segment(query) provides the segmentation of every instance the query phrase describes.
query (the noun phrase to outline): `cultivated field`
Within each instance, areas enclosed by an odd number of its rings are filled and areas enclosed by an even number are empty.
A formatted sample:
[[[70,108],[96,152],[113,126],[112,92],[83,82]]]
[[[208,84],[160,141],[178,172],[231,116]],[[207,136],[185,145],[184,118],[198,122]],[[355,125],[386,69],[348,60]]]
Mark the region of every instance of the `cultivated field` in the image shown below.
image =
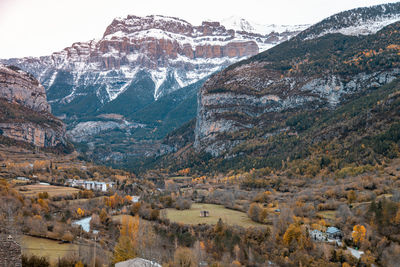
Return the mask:
[[[50,197],[57,196],[62,196],[71,195],[74,193],[78,193],[79,189],[74,188],[70,187],[56,186],[49,185],[33,184],[34,185],[19,186],[15,188],[20,191],[20,193],[26,197],[32,197],[37,196],[38,193],[46,192],[48,193]]]
[[[220,205],[208,204],[193,204],[190,210],[185,210],[167,209],[167,218],[172,221],[187,224],[199,224],[203,223],[210,224],[216,224],[220,218],[226,223],[230,225],[236,225],[244,227],[251,227],[260,226],[265,227],[267,226],[251,221],[247,214],[242,212],[228,209]],[[200,211],[205,210],[209,211],[209,217],[200,217]]]
[[[48,258],[52,264],[57,263],[58,259],[79,253],[79,246],[75,244],[64,243],[60,243],[56,241],[43,238],[38,238],[25,235],[21,237],[20,243],[21,241],[22,254],[27,255],[35,255],[41,257],[43,256]]]

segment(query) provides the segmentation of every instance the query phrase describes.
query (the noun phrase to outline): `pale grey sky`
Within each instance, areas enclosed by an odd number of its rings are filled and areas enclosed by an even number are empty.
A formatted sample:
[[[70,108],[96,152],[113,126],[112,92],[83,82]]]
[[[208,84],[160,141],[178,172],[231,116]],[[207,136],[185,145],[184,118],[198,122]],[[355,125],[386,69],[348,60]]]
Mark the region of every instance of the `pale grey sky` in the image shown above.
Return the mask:
[[[382,0],[240,0],[139,0],[0,0],[0,58],[49,55],[53,52],[58,51],[78,41],[85,41],[101,37],[107,27],[115,17],[124,17],[129,14],[141,16],[156,14],[180,17],[196,25],[200,24],[204,20],[220,20],[235,15],[260,23],[291,24],[309,24],[317,22],[326,17],[341,11],[358,7],[398,1]]]

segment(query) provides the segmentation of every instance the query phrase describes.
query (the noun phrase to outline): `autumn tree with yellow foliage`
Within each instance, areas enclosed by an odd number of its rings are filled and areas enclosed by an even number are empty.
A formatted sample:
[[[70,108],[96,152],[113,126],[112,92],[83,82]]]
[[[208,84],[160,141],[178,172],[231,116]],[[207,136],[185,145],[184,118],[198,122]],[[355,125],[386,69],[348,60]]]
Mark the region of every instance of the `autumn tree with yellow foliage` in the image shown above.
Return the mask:
[[[79,208],[77,210],[77,215],[80,217],[84,216],[85,213],[83,209]]]
[[[286,246],[290,246],[295,243],[297,243],[297,249],[301,249],[307,246],[307,237],[303,231],[303,230],[300,225],[296,223],[291,223],[284,234],[283,238],[283,242]]]
[[[188,175],[190,171],[190,168],[184,168],[186,169],[179,170],[178,173],[180,175]]]
[[[113,258],[113,262],[115,263],[128,260],[137,257],[137,247],[139,224],[139,216],[132,217],[128,216],[123,216],[120,231],[120,236],[114,250]]]
[[[358,245],[365,239],[366,233],[366,228],[362,225],[361,225],[358,224],[353,227],[352,237],[355,244],[356,243]]]

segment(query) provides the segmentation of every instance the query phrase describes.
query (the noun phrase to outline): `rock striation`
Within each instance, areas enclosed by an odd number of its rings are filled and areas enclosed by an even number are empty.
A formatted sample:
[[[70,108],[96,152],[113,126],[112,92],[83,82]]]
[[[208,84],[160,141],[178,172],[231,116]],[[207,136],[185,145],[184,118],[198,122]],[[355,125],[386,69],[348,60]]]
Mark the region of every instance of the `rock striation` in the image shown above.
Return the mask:
[[[65,144],[65,127],[62,126],[58,127],[50,127],[47,125],[40,125],[28,122],[26,123],[0,123],[0,128],[3,132],[2,135],[16,140],[26,142],[34,145],[38,147],[55,147],[62,144]]]
[[[269,76],[265,75],[256,77],[251,74],[263,72],[263,64],[250,64],[239,69],[235,69],[222,74],[218,74],[205,83],[199,94],[197,122],[196,122],[194,147],[199,151],[205,151],[217,157],[240,143],[239,139],[226,138],[226,134],[240,131],[244,129],[250,130],[255,127],[265,128],[279,121],[281,115],[285,112],[306,109],[312,110],[328,106],[334,108],[349,95],[353,94],[389,83],[400,76],[400,69],[396,68],[388,71],[379,71],[371,73],[360,73],[350,79],[336,75],[332,75],[320,77],[285,77],[276,79],[276,75]],[[228,75],[229,79],[228,84],[233,83],[244,88],[252,88],[252,91],[221,91],[222,85],[219,81],[223,80],[223,75]],[[246,72],[247,68],[252,70]]]
[[[297,27],[291,32],[288,28],[283,32],[256,33],[237,30],[227,28],[218,22],[204,22],[198,27],[178,18],[152,15],[153,16],[139,17],[130,15],[124,18],[117,18],[109,25],[100,39],[87,42],[77,42],[61,51],[39,58],[26,58],[2,60],[4,64],[15,65],[37,77],[45,87],[48,93],[48,98],[56,115],[66,114],[61,109],[71,103],[83,102],[90,98],[90,104],[98,110],[105,106],[120,105],[118,98],[124,99],[130,90],[136,90],[138,81],[143,80],[145,75],[150,80],[142,91],[133,93],[136,95],[140,94],[142,99],[149,98],[145,104],[158,99],[162,96],[194,83],[227,66],[242,59],[252,56],[294,36],[308,25]],[[76,115],[87,115],[87,110],[73,110]],[[143,104],[133,99],[135,107]]]
[[[199,152],[207,152],[217,157],[227,152],[226,157],[230,157],[229,152],[247,137],[253,128],[263,129],[266,137],[281,132],[295,133],[283,123],[290,115],[301,111],[323,109],[334,109],[356,95],[389,83],[400,77],[400,49],[395,45],[400,39],[398,29],[400,25],[400,4],[396,3],[352,10],[337,14],[309,28],[290,40],[253,57],[235,64],[216,74],[205,82],[198,95],[198,111],[195,132],[194,148]],[[367,29],[369,25],[370,31],[362,31],[357,35],[355,29]],[[347,16],[353,19],[346,20]]]
[[[25,106],[34,110],[40,112],[40,111],[51,112],[51,108],[47,101],[46,97],[46,93],[44,87],[31,75],[23,71],[16,67],[7,67],[0,65],[0,84],[1,88],[0,93],[0,98],[4,98],[15,103]]]
[[[46,99],[46,94],[43,86],[31,75],[13,66],[9,67],[0,64],[0,132],[2,136],[29,143],[39,147],[53,147],[66,144],[65,137],[65,126],[60,120],[56,118],[50,113],[51,109]]]

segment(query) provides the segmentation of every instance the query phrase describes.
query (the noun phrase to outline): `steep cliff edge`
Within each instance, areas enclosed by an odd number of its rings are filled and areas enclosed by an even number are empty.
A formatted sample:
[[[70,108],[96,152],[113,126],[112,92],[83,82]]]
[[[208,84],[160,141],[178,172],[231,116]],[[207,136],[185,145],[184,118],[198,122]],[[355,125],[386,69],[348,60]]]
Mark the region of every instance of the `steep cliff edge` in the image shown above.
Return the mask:
[[[43,86],[31,75],[15,67],[0,66],[0,136],[29,143],[39,147],[55,147],[61,145],[66,145],[65,136],[65,128],[64,124],[50,113],[51,110],[46,98],[46,94]]]
[[[85,42],[76,42],[62,50],[47,56],[6,59],[0,59],[0,63],[16,66],[34,75],[45,88],[54,115],[62,117],[73,140],[79,142],[85,140],[81,152],[88,151],[92,155],[101,156],[103,163],[110,163],[115,157],[117,162],[121,162],[121,153],[125,158],[132,154],[137,158],[137,150],[148,152],[148,145],[146,141],[146,149],[131,147],[132,143],[147,140],[162,139],[167,133],[192,119],[196,116],[196,94],[203,82],[212,74],[236,62],[249,57],[291,38],[308,26],[306,25],[277,27],[233,28],[217,22],[206,21],[197,26],[179,18],[156,15],[141,17],[129,15],[122,18],[115,18],[98,39]],[[127,124],[104,119],[111,114],[121,115]],[[149,150],[159,153],[158,148]],[[86,131],[79,130],[83,124]],[[91,144],[87,149],[86,142]],[[144,127],[134,127],[139,124]]]
[[[235,64],[215,75],[204,84],[199,94],[197,120],[194,146],[197,152],[207,152],[215,156],[233,157],[240,153],[239,148],[233,152],[233,148],[261,133],[264,139],[282,133],[296,135],[297,131],[283,122],[298,112],[322,109],[333,110],[356,95],[362,94],[391,82],[400,76],[400,49],[398,45],[400,41],[399,26],[400,3],[396,3],[344,12],[311,27],[296,37],[249,59]],[[342,31],[340,29],[363,28],[363,23],[369,23],[370,32]],[[359,19],[348,22],[345,17],[350,15]],[[340,21],[347,21],[347,24],[337,25]],[[371,23],[375,23],[373,28]]]
[[[45,87],[55,115],[60,115],[84,117],[94,113],[117,113],[127,116],[165,95],[192,84],[233,63],[263,51],[294,36],[308,25],[303,25],[281,33],[273,32],[266,34],[258,34],[253,32],[237,31],[226,28],[218,22],[205,22],[197,26],[178,18],[154,15],[143,17],[130,15],[124,18],[116,18],[106,29],[101,38],[87,42],[77,42],[61,51],[39,58],[25,58],[0,60],[4,64],[17,66],[35,76]]]
[[[1,85],[0,98],[5,98],[11,102],[19,104],[39,112],[43,111],[47,112],[51,112],[51,108],[47,101],[46,97],[46,93],[44,87],[31,75],[23,71],[16,67],[12,66],[7,67],[0,65],[0,83]]]

